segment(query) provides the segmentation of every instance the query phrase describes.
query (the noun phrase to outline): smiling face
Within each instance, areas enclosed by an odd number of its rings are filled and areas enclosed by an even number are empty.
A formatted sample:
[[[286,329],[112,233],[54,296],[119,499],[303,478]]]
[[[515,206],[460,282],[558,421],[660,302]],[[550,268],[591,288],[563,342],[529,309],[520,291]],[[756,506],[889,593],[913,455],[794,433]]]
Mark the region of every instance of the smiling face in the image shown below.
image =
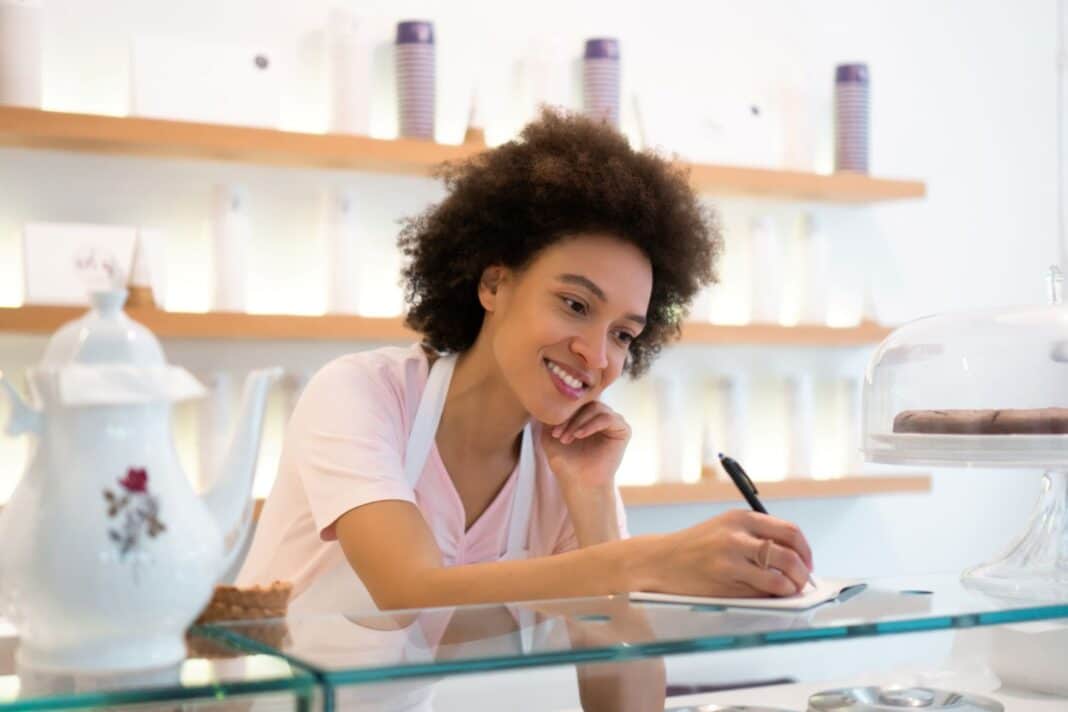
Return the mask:
[[[522,405],[535,420],[554,425],[568,420],[582,405],[595,400],[622,373],[631,341],[642,331],[652,291],[652,268],[648,259],[636,246],[610,236],[596,234],[577,236],[562,240],[541,251],[521,272],[495,267],[487,269],[479,288],[480,300],[488,313],[482,329],[490,339],[497,366]]]

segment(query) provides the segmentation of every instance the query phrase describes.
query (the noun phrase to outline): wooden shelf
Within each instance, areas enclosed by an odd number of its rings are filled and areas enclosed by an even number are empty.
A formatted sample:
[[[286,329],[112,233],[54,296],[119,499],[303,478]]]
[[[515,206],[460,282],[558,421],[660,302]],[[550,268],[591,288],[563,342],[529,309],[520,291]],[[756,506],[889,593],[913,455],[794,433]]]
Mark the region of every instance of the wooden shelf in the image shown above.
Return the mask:
[[[319,316],[256,314],[219,312],[197,313],[170,312],[154,309],[129,308],[125,311],[130,317],[150,329],[158,338],[245,340],[382,341],[410,341],[416,338],[415,333],[405,328],[399,318],[381,318],[340,315],[323,315]],[[0,308],[0,333],[50,334],[63,324],[85,313],[86,309],[77,307],[25,306],[17,308]]]
[[[931,476],[914,474],[902,476],[847,476],[831,479],[790,479],[778,481],[756,481],[761,500],[839,498],[888,494],[923,493],[931,491]],[[696,483],[658,484],[642,486],[621,486],[620,490],[624,503],[630,506],[661,505],[693,503],[737,503],[744,507],[744,502],[735,486],[727,481],[704,481]]]
[[[0,142],[1,146],[90,152],[136,156],[188,158],[365,171],[412,175],[429,175],[440,162],[466,158],[484,149],[480,144],[448,145],[412,139],[383,140],[351,135],[302,133],[250,127],[205,124],[167,120],[55,112],[15,107],[0,107]],[[689,166],[694,187],[704,193],[841,202],[862,202],[922,198],[927,193],[923,181],[881,179],[857,174],[820,174],[739,167],[694,164]]]
[[[381,318],[341,315],[308,316],[214,312],[204,313],[167,312],[155,309],[127,308],[127,314],[162,338],[245,340],[376,341],[414,341],[417,335],[405,327],[400,318]],[[785,327],[776,325],[721,326],[692,322],[684,326],[680,344],[759,345],[848,347],[877,344],[890,332],[889,328],[868,324],[845,328],[810,326]],[[13,308],[0,308],[0,333],[29,334],[50,334],[62,325],[84,314],[84,307],[24,306]]]
[[[926,185],[921,181],[875,178],[863,174],[849,173],[821,174],[794,171],[711,165],[690,164],[691,182],[695,189],[704,193],[848,203],[858,203],[923,198],[926,194]]]
[[[775,324],[722,325],[699,322],[692,322],[684,325],[680,343],[738,345],[746,344],[759,345],[810,346],[814,347],[827,346],[845,347],[878,344],[891,333],[892,328],[868,322],[849,327],[833,327],[812,325],[783,326]]]
[[[136,156],[190,158],[294,166],[362,170],[376,172],[425,175],[441,161],[461,159],[476,153],[483,147],[475,145],[455,146],[420,140],[381,140],[351,135],[311,134],[250,127],[207,124],[168,120],[55,112],[13,107],[0,107],[0,145],[27,148],[64,150]]]

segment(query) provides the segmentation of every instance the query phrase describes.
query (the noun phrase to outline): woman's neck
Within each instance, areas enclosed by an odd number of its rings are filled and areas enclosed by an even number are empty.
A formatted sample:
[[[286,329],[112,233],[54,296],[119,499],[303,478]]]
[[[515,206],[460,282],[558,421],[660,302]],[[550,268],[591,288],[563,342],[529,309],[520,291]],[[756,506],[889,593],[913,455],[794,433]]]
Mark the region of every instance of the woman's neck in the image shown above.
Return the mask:
[[[518,450],[518,438],[529,419],[529,415],[506,382],[496,363],[489,342],[480,336],[474,345],[458,358],[448,392],[438,431],[438,443],[447,442],[449,450],[464,452],[479,459],[493,459],[514,455]]]

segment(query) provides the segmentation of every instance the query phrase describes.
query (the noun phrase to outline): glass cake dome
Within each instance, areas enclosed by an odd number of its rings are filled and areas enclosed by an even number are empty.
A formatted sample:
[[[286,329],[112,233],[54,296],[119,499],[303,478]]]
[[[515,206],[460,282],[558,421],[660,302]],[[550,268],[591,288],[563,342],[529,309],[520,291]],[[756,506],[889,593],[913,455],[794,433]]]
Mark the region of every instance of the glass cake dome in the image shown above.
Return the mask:
[[[1068,305],[1056,305],[982,311],[925,317],[897,329],[876,350],[865,376],[863,416],[863,443],[866,457],[874,463],[997,466],[1015,465],[1024,466],[1068,465]]]
[[[1027,529],[1000,560],[965,571],[964,582],[991,593],[1032,599],[1068,599],[1068,306],[1061,302],[1061,272],[1053,267],[1050,277],[1051,305],[930,315],[904,325],[889,335],[873,354],[865,375],[862,415],[863,452],[869,461],[889,464],[1035,468],[1046,471],[1039,503]]]

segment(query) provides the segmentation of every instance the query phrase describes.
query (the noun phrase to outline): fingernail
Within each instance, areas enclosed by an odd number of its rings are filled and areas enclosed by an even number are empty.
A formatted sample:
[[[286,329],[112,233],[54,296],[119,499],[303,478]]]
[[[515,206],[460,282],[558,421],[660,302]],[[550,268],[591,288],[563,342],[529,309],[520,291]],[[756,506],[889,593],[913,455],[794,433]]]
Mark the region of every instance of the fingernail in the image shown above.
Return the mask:
[[[560,434],[561,426],[557,426],[553,428],[552,433],[553,437],[557,437],[558,438]]]

